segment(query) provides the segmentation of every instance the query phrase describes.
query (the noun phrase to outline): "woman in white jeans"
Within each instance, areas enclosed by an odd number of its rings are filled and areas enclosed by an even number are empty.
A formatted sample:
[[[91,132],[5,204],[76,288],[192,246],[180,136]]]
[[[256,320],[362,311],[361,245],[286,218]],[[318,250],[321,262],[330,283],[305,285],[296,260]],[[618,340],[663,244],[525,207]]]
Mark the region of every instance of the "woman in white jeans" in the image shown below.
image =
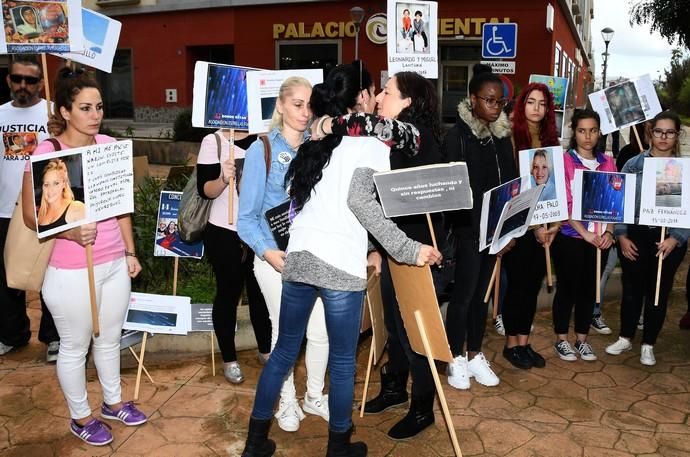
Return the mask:
[[[267,135],[271,150],[268,158],[262,140],[257,140],[247,150],[242,174],[237,228],[240,238],[255,252],[254,273],[265,299],[272,325],[272,348],[276,343],[278,335],[282,284],[281,274],[284,264],[285,252],[279,248],[271,232],[265,217],[266,211],[287,201],[288,196],[284,183],[284,177],[304,138],[311,116],[308,104],[311,93],[311,85],[305,78],[291,76],[282,83],[274,111],[270,131]],[[307,371],[307,389],[301,409],[297,401],[292,370],[282,386],[278,411],[275,416],[281,429],[291,432],[297,431],[301,420],[305,417],[303,411],[329,420],[328,397],[322,394],[328,361],[329,346],[322,300],[318,299],[315,305],[307,326],[307,341],[305,359]]]
[[[93,416],[87,397],[85,361],[93,333],[87,275],[85,246],[92,245],[96,294],[100,332],[93,340],[92,352],[102,389],[104,400],[99,414],[104,419],[120,421],[129,426],[144,424],[148,418],[130,402],[123,403],[121,397],[120,374],[120,341],[122,326],[128,306],[131,286],[130,280],[142,270],[136,256],[130,215],[125,215],[93,223],[85,224],[57,234],[41,292],[53,317],[61,340],[57,364],[57,374],[71,416],[70,431],[88,444],[98,446],[106,445],[113,440],[109,427]],[[42,143],[36,149],[33,155],[115,141],[114,139],[98,133],[103,116],[103,104],[98,84],[83,71],[64,68],[59,71],[55,86],[55,113],[50,127],[57,127],[58,135]],[[27,164],[23,182],[22,199],[25,225],[35,230],[35,218],[30,164]],[[70,189],[69,176],[65,172],[53,182],[63,189]],[[55,225],[59,226],[60,217]]]

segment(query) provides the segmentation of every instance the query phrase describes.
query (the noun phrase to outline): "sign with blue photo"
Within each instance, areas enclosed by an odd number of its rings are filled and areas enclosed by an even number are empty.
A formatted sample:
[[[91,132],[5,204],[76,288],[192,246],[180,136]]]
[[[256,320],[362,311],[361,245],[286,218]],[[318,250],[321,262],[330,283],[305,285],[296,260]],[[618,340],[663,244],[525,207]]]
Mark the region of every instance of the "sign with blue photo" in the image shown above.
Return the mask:
[[[203,257],[203,241],[199,241],[194,243],[186,243],[181,240],[178,228],[178,215],[182,192],[161,191],[158,215],[155,237],[154,250],[154,256],[188,257],[199,258]]]
[[[579,221],[606,223],[625,223],[630,224],[634,223],[635,209],[635,196],[636,178],[634,174],[611,172],[604,172],[585,170],[575,170],[572,194],[573,199],[572,218]]]
[[[484,23],[482,31],[482,58],[487,59],[497,59],[502,58],[511,59],[516,58],[517,52],[517,23]]]

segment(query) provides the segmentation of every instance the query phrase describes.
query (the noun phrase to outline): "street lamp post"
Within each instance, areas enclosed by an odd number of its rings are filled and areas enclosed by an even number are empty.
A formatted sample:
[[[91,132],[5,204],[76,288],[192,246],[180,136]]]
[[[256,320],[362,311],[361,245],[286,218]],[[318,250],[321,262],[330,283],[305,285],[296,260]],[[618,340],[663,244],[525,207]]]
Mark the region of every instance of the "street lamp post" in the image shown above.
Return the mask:
[[[350,15],[355,28],[355,60],[359,60],[358,48],[359,44],[359,35],[361,27],[361,23],[363,22],[365,11],[360,7],[356,6],[350,9]]]
[[[602,37],[605,43],[605,48],[603,68],[602,89],[606,88],[607,73],[608,55],[609,57],[608,48],[610,43],[612,39],[614,34],[614,30],[609,27],[607,27],[601,30]]]

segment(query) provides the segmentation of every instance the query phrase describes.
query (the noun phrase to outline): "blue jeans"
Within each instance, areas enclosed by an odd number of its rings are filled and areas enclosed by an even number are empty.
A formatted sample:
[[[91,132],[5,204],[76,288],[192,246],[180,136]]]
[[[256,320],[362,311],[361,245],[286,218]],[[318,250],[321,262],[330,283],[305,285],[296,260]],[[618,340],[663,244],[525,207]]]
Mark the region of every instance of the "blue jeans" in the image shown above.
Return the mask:
[[[364,291],[341,291],[326,289],[302,283],[283,281],[278,340],[261,374],[257,388],[252,417],[261,420],[271,419],[273,412],[273,408],[286,375],[297,359],[305,333],[308,320],[317,296],[320,295],[324,304],[325,317],[330,347],[328,364],[330,372],[329,394],[330,430],[337,432],[345,432],[353,425],[351,420],[356,364],[356,348],[358,340]]]

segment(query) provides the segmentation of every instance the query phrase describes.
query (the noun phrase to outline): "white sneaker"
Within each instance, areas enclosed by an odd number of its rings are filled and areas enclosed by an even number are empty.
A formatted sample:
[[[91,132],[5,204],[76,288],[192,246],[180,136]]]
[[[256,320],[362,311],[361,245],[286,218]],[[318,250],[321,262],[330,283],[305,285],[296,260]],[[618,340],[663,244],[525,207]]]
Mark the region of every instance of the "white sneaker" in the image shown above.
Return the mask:
[[[275,414],[279,427],[286,432],[295,432],[299,429],[300,421],[304,419],[305,416],[296,399],[289,400],[285,401],[281,399],[279,405],[278,412]]]
[[[494,323],[495,329],[498,334],[502,336],[505,336],[505,330],[501,314],[498,314]]]
[[[309,414],[317,415],[321,417],[328,422],[329,418],[328,395],[322,395],[320,398],[312,399],[308,393],[305,393],[304,399],[302,403],[302,407],[303,411]]]
[[[606,353],[612,355],[619,355],[624,352],[632,349],[632,343],[627,339],[620,336],[616,342],[606,347],[605,350]]]
[[[469,361],[467,365],[469,376],[475,378],[478,383],[489,387],[499,385],[499,379],[490,367],[490,363],[486,359],[483,354],[484,353],[478,352],[472,360]]]
[[[468,370],[468,363],[466,357],[458,356],[447,366],[448,383],[454,388],[462,390],[466,390],[470,388],[470,382]]]
[[[656,364],[656,361],[653,350],[653,346],[648,344],[641,344],[641,350],[640,363],[647,366],[652,366]]]
[[[14,349],[14,347],[12,346],[7,345],[1,342],[0,343],[0,355],[4,355],[8,353]]]

